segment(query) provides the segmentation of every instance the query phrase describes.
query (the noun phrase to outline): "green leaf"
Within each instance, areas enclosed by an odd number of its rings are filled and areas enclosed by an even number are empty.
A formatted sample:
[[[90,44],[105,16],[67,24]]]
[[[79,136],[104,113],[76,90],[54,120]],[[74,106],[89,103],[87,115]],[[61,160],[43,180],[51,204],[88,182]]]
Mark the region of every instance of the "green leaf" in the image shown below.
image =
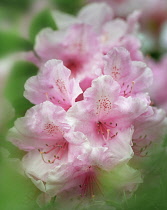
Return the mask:
[[[0,53],[0,57],[6,56],[7,54],[19,51],[27,51],[32,50],[33,46],[32,45],[29,41],[26,40],[14,33],[10,31],[0,31],[0,49],[1,47]]]
[[[26,178],[18,173],[17,170],[17,166],[18,162],[13,159],[11,164],[9,160],[7,161],[4,159],[0,165],[1,174],[0,177],[0,186],[1,184],[0,195],[1,199],[0,204],[0,209],[3,210],[38,210],[40,209],[37,204],[36,201],[37,196],[40,194],[39,190],[34,186],[30,179]]]
[[[49,10],[50,9],[46,9],[44,10],[39,13],[38,14],[33,20],[30,27],[30,38],[32,41],[34,43],[36,35],[38,34],[40,30],[44,28],[49,27],[55,30],[57,29],[56,23],[54,21]]]
[[[25,113],[32,105],[28,100],[24,98],[23,94],[24,90],[24,85],[27,79],[32,76],[37,74],[37,67],[30,63],[23,61],[16,63],[15,64],[11,70],[11,73],[8,79],[7,84],[5,90],[5,95],[7,98],[11,103],[15,110],[15,119],[19,117],[24,116]]]

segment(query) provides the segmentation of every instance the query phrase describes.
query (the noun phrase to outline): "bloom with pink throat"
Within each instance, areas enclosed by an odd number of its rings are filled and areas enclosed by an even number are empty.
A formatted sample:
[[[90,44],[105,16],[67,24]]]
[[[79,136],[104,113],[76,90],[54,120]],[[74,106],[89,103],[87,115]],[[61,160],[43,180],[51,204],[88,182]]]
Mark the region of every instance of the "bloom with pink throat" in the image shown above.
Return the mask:
[[[33,57],[32,53],[27,54],[27,59],[36,63],[39,67],[48,60],[51,59],[58,59],[62,60],[65,66],[71,70],[71,76],[82,80],[86,77],[93,77],[94,73],[94,67],[101,62],[103,54],[105,54],[114,47],[120,46],[125,47],[130,51],[130,55],[133,60],[143,60],[142,54],[140,50],[140,44],[139,40],[136,35],[136,30],[138,22],[139,13],[136,12],[131,15],[125,20],[119,18],[113,19],[112,9],[111,9],[105,4],[91,4],[84,7],[79,13],[77,17],[70,16],[56,11],[52,15],[55,21],[58,26],[59,30],[55,31],[49,28],[44,29],[37,35],[35,44],[34,49],[35,53]],[[90,11],[96,11],[96,13],[92,12]],[[106,12],[104,15],[104,9]],[[68,24],[65,24],[66,20]],[[96,21],[98,18],[98,22]]]
[[[39,72],[37,76],[34,76],[27,80],[26,84],[25,85],[25,91],[24,96],[32,102],[32,103],[37,104],[41,103],[45,101],[50,101],[56,105],[60,106],[66,110],[74,104],[76,97],[82,93],[81,87],[80,89],[79,84],[74,78],[70,78],[71,72],[71,71],[64,66],[62,62],[63,61],[55,60],[50,60],[45,64]]]
[[[96,60],[96,55],[99,50],[99,44],[97,38],[97,36],[90,25],[82,24],[75,24],[64,30],[55,31],[48,28],[43,30],[37,35],[36,40],[35,47],[35,51],[38,57],[41,64],[51,59],[58,59],[62,60],[65,66],[71,70],[71,77],[82,78],[85,73],[90,73],[90,69],[92,65],[92,60]]]
[[[26,174],[39,189],[50,196],[61,195],[61,194],[70,191],[74,196],[78,196],[92,198],[100,188],[98,182],[99,174],[105,171],[111,171],[116,166],[120,164],[127,163],[130,158],[132,157],[133,153],[131,146],[131,142],[133,131],[133,129],[128,129],[117,136],[115,140],[110,143],[110,147],[104,147],[93,145],[83,133],[79,132],[70,131],[71,127],[65,122],[67,120],[65,111],[60,107],[55,105],[50,102],[44,102],[43,104],[37,105],[29,110],[24,117],[17,120],[15,124],[15,127],[10,130],[8,137],[12,143],[19,147],[19,148],[28,152],[24,157],[22,161],[23,170],[24,170]]]
[[[132,61],[130,55],[130,54],[126,49],[121,47],[117,47],[108,52],[108,54],[104,56],[104,68],[102,73],[105,75],[109,75],[120,84],[121,88],[121,94],[126,97],[130,95],[135,95],[138,93],[142,93],[146,92],[152,83],[153,78],[152,76],[152,72],[150,68],[148,68],[146,64],[140,61]]]
[[[134,98],[130,97],[124,97],[120,95],[121,91],[121,87],[112,77],[108,75],[104,75],[99,77],[92,82],[92,86],[84,92],[84,98],[82,101],[76,102],[76,104],[68,110],[68,117],[72,119],[72,125],[76,131],[80,131],[89,137],[94,144],[106,145],[111,141],[123,130],[133,125],[133,120],[139,116],[147,110],[148,105],[147,100],[143,97]]]

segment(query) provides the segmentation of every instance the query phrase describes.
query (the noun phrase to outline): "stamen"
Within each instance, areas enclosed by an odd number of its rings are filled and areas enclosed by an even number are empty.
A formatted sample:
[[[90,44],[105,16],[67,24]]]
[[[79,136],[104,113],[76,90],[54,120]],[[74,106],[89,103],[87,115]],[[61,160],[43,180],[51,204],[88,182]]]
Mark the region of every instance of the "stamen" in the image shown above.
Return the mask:
[[[118,132],[115,132],[117,133],[112,136],[110,136],[110,140],[111,139],[117,136],[118,134]]]
[[[117,122],[114,127],[113,125],[112,127],[112,122],[111,122],[108,124],[105,122],[98,121],[97,126],[98,135],[99,134],[101,134],[104,141],[106,141],[110,140],[110,139],[115,137],[118,133],[117,133],[113,135],[111,135],[111,128],[116,128],[117,126]]]
[[[151,141],[146,145],[144,146],[140,145],[140,142],[144,141],[147,137],[147,135],[143,135],[145,136],[140,136],[138,139],[132,140],[136,142],[134,142],[132,147],[135,154],[136,155],[140,157],[148,157],[148,152],[146,151],[147,149],[152,143]]]
[[[47,91],[45,94],[47,100],[49,101],[49,97]]]
[[[41,151],[39,148],[38,151],[40,152],[42,159],[45,163],[49,163],[51,164],[55,162],[55,160],[60,159],[60,157],[61,157],[65,154],[68,149],[68,142],[64,142],[64,143],[61,144],[63,145],[58,145],[57,143],[54,145],[50,145],[46,144],[47,147],[51,147],[51,149],[47,151]],[[49,154],[51,152],[54,151],[57,153],[53,155],[53,160],[50,160],[50,159],[46,161],[45,157],[46,157],[45,155]]]
[[[110,131],[110,129],[107,129],[107,141],[109,139]]]
[[[132,91],[135,83],[133,80],[131,83],[131,86],[128,84],[125,88],[126,89],[122,90],[123,92],[124,97],[129,96],[127,95],[131,94]],[[122,89],[123,89],[125,84],[124,82],[122,85]]]
[[[80,191],[80,196],[83,197],[88,197],[92,199],[94,198],[96,193],[99,192],[101,192],[102,193],[100,188],[99,183],[97,179],[96,175],[94,171],[93,172],[90,166],[88,169],[88,170],[84,176],[85,176],[82,184],[79,185]]]

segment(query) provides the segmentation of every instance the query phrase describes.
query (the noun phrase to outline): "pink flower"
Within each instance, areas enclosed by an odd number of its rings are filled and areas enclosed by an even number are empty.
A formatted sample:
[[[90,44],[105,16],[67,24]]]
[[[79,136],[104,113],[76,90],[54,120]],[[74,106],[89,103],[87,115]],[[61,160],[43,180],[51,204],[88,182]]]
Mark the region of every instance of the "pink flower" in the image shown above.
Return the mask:
[[[73,146],[68,157],[72,160],[75,161],[77,155],[77,159],[81,161],[86,162],[88,165],[95,166],[102,170],[106,171],[110,171],[118,165],[125,163],[126,163],[131,159],[133,155],[133,151],[131,147],[132,145],[132,139],[133,131],[134,131],[132,127],[128,128],[123,130],[114,138],[110,141],[109,139],[105,145],[102,141],[101,145],[99,142],[92,141],[92,136],[90,135],[85,135],[81,132],[71,132],[69,136],[74,141],[76,146],[75,147]],[[72,143],[71,139],[70,142]],[[80,142],[81,140],[82,144]]]
[[[167,8],[166,4],[166,0],[147,0],[146,2],[143,0],[88,0],[88,2],[97,2],[101,3],[101,2],[109,4],[113,10],[114,14],[117,16],[125,17],[130,13],[135,10],[142,10],[144,11],[143,15],[143,19],[145,17],[147,21],[149,19],[150,21],[151,17],[155,20],[157,17],[161,18],[165,16],[165,12]]]
[[[62,148],[66,149],[67,143],[65,139],[65,134],[70,130],[70,126],[66,120],[66,113],[63,108],[55,105],[48,101],[43,103],[35,106],[28,110],[25,116],[16,120],[15,125],[9,132],[9,137],[10,141],[21,149],[26,151],[35,150],[35,149],[45,157],[43,158],[47,160],[51,159],[47,157],[52,156],[52,151],[55,152],[61,153],[59,150],[63,151]]]
[[[53,164],[49,164],[43,161],[39,153],[34,150],[28,153],[23,159],[22,163],[24,169],[26,173],[31,179],[36,186],[42,191],[50,195],[51,197],[56,195],[60,196],[65,193],[70,192],[70,196],[74,197],[78,197],[91,198],[101,193],[101,186],[99,180],[100,177],[104,172],[109,171],[119,164],[126,163],[131,157],[133,153],[128,141],[131,139],[132,132],[129,130],[128,132],[124,132],[125,135],[123,135],[113,143],[109,153],[104,155],[104,153],[97,147],[92,149],[89,145],[89,142],[86,142],[85,136],[84,136],[79,133],[74,133],[76,142],[82,138],[83,139],[83,143],[79,145],[69,145],[68,158],[64,162],[61,158],[58,162],[54,162]],[[121,151],[119,150],[121,145]],[[126,149],[129,147],[129,150]],[[107,148],[104,149],[107,151]]]
[[[166,0],[146,0],[148,1],[142,0],[85,0],[88,2],[97,2],[100,4],[101,2],[106,3],[111,7],[116,17],[120,17],[125,18],[134,11],[137,10],[141,11],[140,23],[142,36],[144,35],[144,38],[143,43],[146,47],[150,47],[154,49],[157,45],[159,41],[159,37],[162,32],[163,34],[163,32],[162,28],[166,25],[165,24],[167,17],[167,4]],[[150,39],[152,39],[153,43],[147,43],[150,42]]]
[[[133,153],[131,146],[131,140],[133,132],[133,129],[128,129],[120,134],[114,141],[110,142],[110,147],[99,147],[95,145],[92,145],[88,138],[83,133],[70,131],[70,127],[66,122],[65,112],[61,107],[53,105],[51,102],[44,102],[43,104],[37,105],[29,110],[24,117],[17,120],[15,124],[15,127],[10,130],[8,137],[13,144],[24,150],[29,151],[27,155],[23,158],[22,163],[23,168],[26,174],[39,189],[51,196],[59,195],[69,190],[73,195],[85,197],[91,197],[95,195],[96,191],[99,187],[97,183],[99,175],[103,170],[107,171],[111,171],[116,165],[126,163],[132,157]]]
[[[105,23],[101,28],[101,34],[99,34],[100,39],[101,43],[102,52],[105,54],[114,47],[120,47],[118,46],[126,47],[127,49],[130,53],[132,59],[137,60],[143,60],[143,58],[142,54],[140,50],[140,42],[136,35],[138,27],[138,20],[140,16],[140,12],[135,12],[133,13],[127,17],[126,21],[120,18],[116,18],[112,20]]]
[[[103,3],[95,3],[86,5],[82,8],[81,9],[76,17],[59,11],[54,11],[52,12],[52,16],[57,25],[60,30],[65,29],[69,27],[74,24],[83,23],[87,24],[92,26],[94,31],[95,31],[98,33],[100,33],[102,28],[104,24],[113,19],[113,15],[114,16],[112,8],[107,5],[108,4],[101,2]],[[104,12],[105,10],[105,14]]]
[[[39,66],[45,62],[50,59],[58,59],[62,60],[65,66],[71,70],[71,76],[77,78],[81,81],[86,78],[90,79],[94,78],[94,69],[96,66],[101,64],[102,56],[114,47],[119,46],[127,47],[130,52],[131,58],[135,60],[143,60],[142,54],[139,49],[140,49],[140,42],[135,34],[138,23],[139,13],[134,13],[128,17],[126,21],[122,19],[112,19],[113,16],[112,11],[106,4],[91,4],[84,7],[78,14],[77,18],[58,12],[53,13],[52,15],[55,19],[56,24],[57,24],[59,28],[58,32],[48,28],[43,30],[37,35],[34,49],[35,51],[34,57],[31,53],[27,54],[27,59]],[[66,25],[65,23],[66,20],[68,20]],[[96,15],[95,13],[91,11],[96,11]],[[104,15],[104,9],[106,12]]]
[[[84,100],[78,102],[72,107],[68,111],[68,115],[72,120],[72,125],[76,131],[80,131],[89,137],[93,144],[98,145],[108,145],[110,141],[111,141],[124,129],[132,126],[133,120],[139,116],[146,111],[148,106],[147,100],[143,97],[134,98],[130,97],[125,98],[125,97],[120,96],[120,86],[117,82],[113,80],[111,76],[105,76],[101,76],[94,80],[91,87],[87,89],[84,93]]]
[[[63,65],[62,61],[56,60],[50,60],[43,66],[37,76],[34,76],[29,79],[28,80],[25,85],[25,91],[24,96],[32,102],[32,103],[37,104],[41,103],[45,101],[50,101],[56,105],[63,107],[66,110],[71,106],[73,105],[77,96],[81,94],[82,92],[81,88],[79,86],[78,82],[71,78],[70,77],[71,71]]]
[[[39,65],[40,69],[39,74],[28,79],[25,85],[24,96],[36,105],[27,111],[24,117],[17,119],[13,128],[9,130],[8,138],[14,145],[27,152],[22,161],[23,170],[36,186],[49,197],[57,196],[61,200],[75,198],[94,198],[104,186],[99,183],[105,176],[112,179],[115,175],[121,177],[119,189],[124,189],[131,193],[141,181],[140,174],[127,165],[133,155],[144,157],[147,148],[153,141],[157,143],[163,134],[167,122],[164,111],[151,107],[150,97],[147,92],[152,82],[152,72],[143,61],[142,54],[139,49],[140,43],[135,34],[138,26],[139,13],[135,12],[125,20],[118,18],[113,20],[113,11],[105,4],[92,4],[83,8],[76,17],[59,13],[52,13],[60,30],[44,29],[37,35],[35,46],[35,54],[29,53],[32,61]],[[137,176],[137,179],[127,181],[127,177],[121,174],[127,173],[133,178]],[[109,181],[109,187],[118,186]]]
[[[71,76],[76,77],[82,78],[82,75],[89,71],[87,70],[92,68],[91,64],[96,54],[99,50],[99,44],[95,33],[89,25],[81,24],[75,24],[65,30],[55,31],[51,29],[43,29],[38,35],[36,39],[35,50],[36,53],[42,62],[43,63],[51,59],[58,59],[62,60],[65,66],[71,70]]]
[[[76,160],[73,162],[64,162],[60,161],[59,165],[53,164],[47,164],[41,161],[41,159],[38,153],[33,152],[29,152],[24,158],[22,163],[25,171],[28,176],[39,189],[47,194],[52,197],[56,195],[57,196],[61,195],[63,193],[70,191],[71,195],[74,197],[86,197],[90,198],[94,196],[94,186],[98,187],[94,183],[96,179],[97,181],[97,171],[99,170],[96,166],[94,167],[83,161]],[[32,157],[34,160],[33,164],[32,162]],[[38,164],[38,169],[37,167]]]
[[[64,191],[72,188],[76,185],[77,181],[74,176],[80,176],[86,173],[89,166],[89,162],[84,161],[83,155],[88,156],[91,150],[91,149],[87,144],[86,140],[84,136],[76,133],[74,133],[76,142],[67,134],[67,138],[64,134],[64,138],[63,141],[67,143],[67,146],[65,147],[61,144],[62,140],[55,138],[54,141],[54,145],[46,146],[39,151],[36,149],[29,151],[27,155],[25,155],[22,161],[23,168],[26,174],[41,191],[45,192],[51,196],[54,196]],[[46,161],[47,158],[52,156],[56,160],[54,161],[52,160]],[[38,140],[38,147],[44,147]],[[46,151],[46,148],[51,150]],[[70,139],[73,142],[69,142]],[[56,144],[56,141],[60,143]],[[55,156],[56,154],[57,158]],[[49,102],[44,102],[47,103]],[[78,134],[78,139],[77,137]],[[58,157],[59,154],[59,159]],[[74,192],[75,194],[75,189]]]
[[[94,29],[96,32],[100,32],[103,26],[104,25],[112,19],[114,15],[112,9],[106,4],[102,2],[102,3],[98,4],[100,3],[89,4],[84,7],[80,10],[77,19],[87,24],[92,25]],[[55,18],[55,22],[56,20],[58,18]],[[105,10],[105,14],[104,12]]]
[[[136,95],[134,94],[145,92],[149,88],[152,83],[153,78],[152,77],[152,71],[146,65],[146,64],[140,61],[132,61],[130,57],[130,53],[124,48],[118,47],[120,48],[114,48],[113,50],[109,51],[107,55],[103,57],[105,61],[103,72],[104,75],[109,75],[120,84],[121,88],[121,95],[125,96],[126,97],[130,95]]]
[[[147,156],[147,155],[150,151],[150,146],[162,147],[161,146],[161,145],[163,138],[162,138],[165,134],[166,133],[167,119],[164,111],[155,107],[152,107],[150,106],[147,112],[138,117],[135,122],[134,125],[135,130],[133,136],[133,150],[135,154],[136,155],[142,157]]]

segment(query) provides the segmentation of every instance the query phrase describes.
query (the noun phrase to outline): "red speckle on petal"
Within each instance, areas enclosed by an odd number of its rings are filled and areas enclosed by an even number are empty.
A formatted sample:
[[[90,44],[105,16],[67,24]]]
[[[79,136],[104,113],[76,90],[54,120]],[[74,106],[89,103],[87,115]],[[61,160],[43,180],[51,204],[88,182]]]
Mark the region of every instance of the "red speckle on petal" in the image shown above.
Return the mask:
[[[97,105],[97,113],[95,114],[100,114],[101,110],[103,112],[109,113],[109,112],[112,108],[112,104],[108,97],[104,96],[105,97],[100,97],[102,98],[98,100]]]
[[[113,79],[117,81],[119,79],[120,75],[119,68],[118,68],[115,66],[113,66],[112,69],[112,73],[111,74],[113,75],[110,75],[114,78]]]
[[[44,125],[44,129],[43,130],[49,135],[55,136],[54,135],[54,134],[58,134],[57,133],[62,131],[60,130],[59,126],[54,125],[51,121],[51,123],[47,123]]]
[[[57,79],[56,81],[56,85],[60,91],[62,93],[66,93],[67,91],[64,81],[60,79]]]

